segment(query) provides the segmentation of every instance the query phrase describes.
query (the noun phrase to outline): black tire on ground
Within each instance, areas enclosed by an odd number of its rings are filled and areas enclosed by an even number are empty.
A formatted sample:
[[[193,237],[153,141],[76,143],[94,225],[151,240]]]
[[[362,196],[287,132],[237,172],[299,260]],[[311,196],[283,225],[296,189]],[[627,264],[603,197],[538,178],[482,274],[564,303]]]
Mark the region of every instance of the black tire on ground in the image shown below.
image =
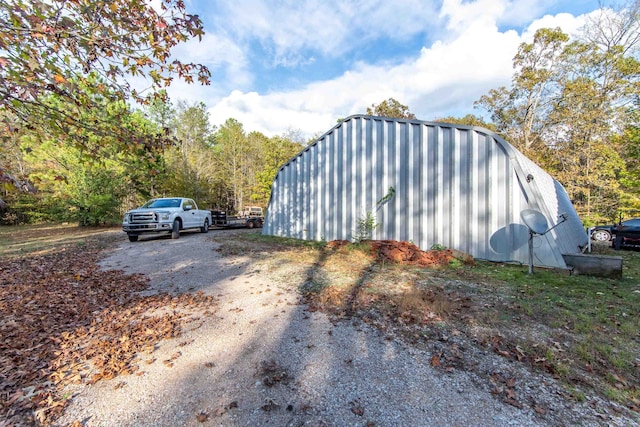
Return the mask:
[[[132,242],[137,242],[139,237],[138,235],[130,234],[128,236],[129,241]]]
[[[205,219],[204,222],[203,226],[200,229],[201,232],[203,233],[207,233],[209,230],[209,223],[208,219]]]
[[[252,229],[253,228],[255,227],[255,222],[253,220],[249,220],[247,223],[248,228]]]
[[[256,222],[256,226],[259,228],[260,228],[264,225],[263,224],[262,220],[258,219],[254,222]]]
[[[591,236],[593,240],[602,242],[606,242],[610,241],[612,237],[610,233],[606,230],[595,230],[592,234]]]
[[[173,239],[178,239],[180,236],[180,221],[176,219],[177,220],[174,220],[172,228],[171,237]]]

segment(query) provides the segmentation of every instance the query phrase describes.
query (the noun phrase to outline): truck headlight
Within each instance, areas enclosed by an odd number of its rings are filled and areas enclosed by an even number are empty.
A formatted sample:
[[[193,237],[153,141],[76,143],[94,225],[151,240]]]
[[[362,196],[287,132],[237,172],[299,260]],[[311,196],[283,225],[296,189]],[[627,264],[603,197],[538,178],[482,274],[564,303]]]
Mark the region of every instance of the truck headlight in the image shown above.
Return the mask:
[[[160,218],[160,219],[164,220],[168,220],[172,214],[165,212],[159,214]]]
[[[130,216],[129,212],[128,214],[127,212],[124,216],[124,222],[129,222]]]

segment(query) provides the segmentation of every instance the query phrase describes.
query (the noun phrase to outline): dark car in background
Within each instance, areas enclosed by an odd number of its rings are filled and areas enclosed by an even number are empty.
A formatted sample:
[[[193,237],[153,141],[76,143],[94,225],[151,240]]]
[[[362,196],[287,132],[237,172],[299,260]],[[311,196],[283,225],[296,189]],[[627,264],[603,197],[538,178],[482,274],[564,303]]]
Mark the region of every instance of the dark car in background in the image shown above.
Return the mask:
[[[618,224],[595,226],[591,233],[591,239],[596,241],[605,242],[612,241],[619,235],[621,240],[620,242],[622,246],[629,245],[640,245],[640,218],[631,218],[633,219],[625,220]]]
[[[595,226],[591,232],[591,239],[596,241],[603,242],[607,242],[612,240],[614,236],[613,230],[614,224],[609,225],[605,225]]]
[[[612,232],[614,236],[614,247],[617,249],[623,246],[640,246],[640,218],[635,218],[624,221],[619,224],[612,227]]]

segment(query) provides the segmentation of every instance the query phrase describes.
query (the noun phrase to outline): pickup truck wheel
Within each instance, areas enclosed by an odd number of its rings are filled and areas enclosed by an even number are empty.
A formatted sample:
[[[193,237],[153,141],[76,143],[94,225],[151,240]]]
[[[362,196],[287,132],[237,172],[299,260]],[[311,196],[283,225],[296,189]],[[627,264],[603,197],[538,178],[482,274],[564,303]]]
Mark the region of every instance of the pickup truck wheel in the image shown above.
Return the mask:
[[[253,228],[255,227],[255,222],[253,220],[249,220],[247,223],[248,228],[252,229]]]
[[[139,237],[138,235],[129,234],[128,237],[129,241],[132,242],[137,242]]]
[[[176,219],[177,220],[174,220],[172,227],[171,238],[174,239],[178,239],[180,236],[180,221]]]
[[[262,220],[259,219],[255,221],[257,227],[260,228],[264,225],[263,224]]]
[[[209,230],[209,223],[208,219],[205,219],[204,222],[203,226],[200,229],[201,232],[203,233],[207,233]]]
[[[607,242],[611,240],[612,238],[612,234],[605,230],[595,230],[592,234],[592,239],[596,241]]]

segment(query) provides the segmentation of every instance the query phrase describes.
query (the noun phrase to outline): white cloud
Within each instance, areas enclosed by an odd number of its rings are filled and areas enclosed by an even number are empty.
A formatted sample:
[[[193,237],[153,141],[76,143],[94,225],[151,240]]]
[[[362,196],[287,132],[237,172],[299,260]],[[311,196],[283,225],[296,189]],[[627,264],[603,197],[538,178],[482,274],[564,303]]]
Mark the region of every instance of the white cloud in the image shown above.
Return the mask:
[[[424,48],[413,57],[396,66],[385,66],[360,63],[336,79],[311,84],[300,90],[260,95],[254,92],[248,93],[236,91],[211,108],[213,121],[220,124],[230,117],[238,119],[248,129],[261,131],[267,135],[281,134],[287,127],[300,128],[308,135],[324,132],[336,123],[336,119],[366,111],[367,106],[392,97],[407,105],[420,118],[428,120],[453,113],[445,107],[453,104],[467,113],[473,113],[473,102],[490,88],[505,84],[510,80],[512,58],[521,40],[515,31],[500,33],[492,23],[471,22],[466,31],[450,42],[438,41],[428,48]]]
[[[303,93],[277,94],[262,96],[254,92],[245,93],[234,91],[209,110],[212,123],[218,126],[222,124],[229,118],[233,118],[239,121],[247,131],[259,131],[268,136],[280,135],[291,128],[303,130],[306,138],[317,132],[327,130],[336,119],[328,109],[323,110],[295,109],[295,98]]]
[[[546,15],[530,24],[522,35],[523,41],[528,42],[532,41],[536,31],[542,28],[551,28],[560,27],[564,33],[574,36],[578,33],[580,29],[586,22],[586,16],[584,15],[576,17],[567,13],[561,13],[554,16],[550,15]]]
[[[213,21],[212,27],[215,32],[219,29],[235,36],[246,45],[257,42],[271,57],[270,66],[283,66],[292,67],[309,61],[309,55],[320,54],[327,57],[339,56],[356,46],[381,38],[390,38],[396,40],[403,40],[424,30],[424,26],[437,15],[435,8],[436,1],[406,0],[390,2],[385,0],[369,1],[312,0],[266,1],[247,0],[230,2],[225,0],[219,0],[211,6],[214,11],[210,16]]]
[[[397,38],[414,35],[422,31],[425,39],[439,33],[439,39],[395,64],[377,64],[357,62],[335,79],[314,82],[300,88],[277,92],[259,93],[248,84],[236,83],[205,89],[179,87],[181,98],[188,94],[205,100],[210,109],[212,124],[220,125],[230,118],[239,120],[247,131],[259,131],[269,136],[281,134],[292,128],[302,130],[306,137],[323,133],[335,125],[337,119],[366,111],[367,106],[392,97],[405,104],[421,119],[431,120],[448,115],[478,114],[472,103],[489,90],[509,83],[512,75],[512,60],[520,43],[530,41],[537,28],[559,26],[572,34],[584,21],[569,14],[547,15],[538,20],[526,19],[515,15],[539,16],[539,3],[546,5],[550,0],[539,2],[531,0],[478,0],[474,2],[455,0],[444,0],[440,16],[419,5],[420,1],[370,3],[366,1],[354,2],[308,2],[217,2],[223,10],[220,16],[230,20],[223,31],[233,31],[236,35],[228,50],[221,63],[228,71],[235,70],[246,82],[250,82],[248,43],[257,40],[272,51],[273,62],[294,66],[301,61],[317,59],[309,47],[322,54],[336,54],[347,45],[355,51],[359,48],[354,40],[376,43],[376,38],[386,34]],[[521,36],[514,30],[499,30],[499,25],[507,22],[511,24],[531,22]],[[445,23],[451,28],[446,33],[440,33]],[[318,57],[318,66],[329,60]],[[225,39],[219,35],[213,41]]]
[[[189,40],[188,42],[177,45],[172,52],[172,56],[179,59],[184,62],[192,62],[206,65],[214,75],[220,75],[224,78],[226,89],[235,88],[243,88],[249,86],[252,82],[254,78],[253,74],[248,71],[250,65],[245,51],[232,40],[222,35],[206,33],[201,41],[194,39]]]
[[[504,0],[479,0],[472,2],[466,2],[462,0],[444,0],[440,12],[440,17],[447,19],[447,29],[456,33],[460,33],[466,31],[469,25],[475,25],[479,22],[486,24],[494,24],[502,14],[503,16],[506,5]]]

